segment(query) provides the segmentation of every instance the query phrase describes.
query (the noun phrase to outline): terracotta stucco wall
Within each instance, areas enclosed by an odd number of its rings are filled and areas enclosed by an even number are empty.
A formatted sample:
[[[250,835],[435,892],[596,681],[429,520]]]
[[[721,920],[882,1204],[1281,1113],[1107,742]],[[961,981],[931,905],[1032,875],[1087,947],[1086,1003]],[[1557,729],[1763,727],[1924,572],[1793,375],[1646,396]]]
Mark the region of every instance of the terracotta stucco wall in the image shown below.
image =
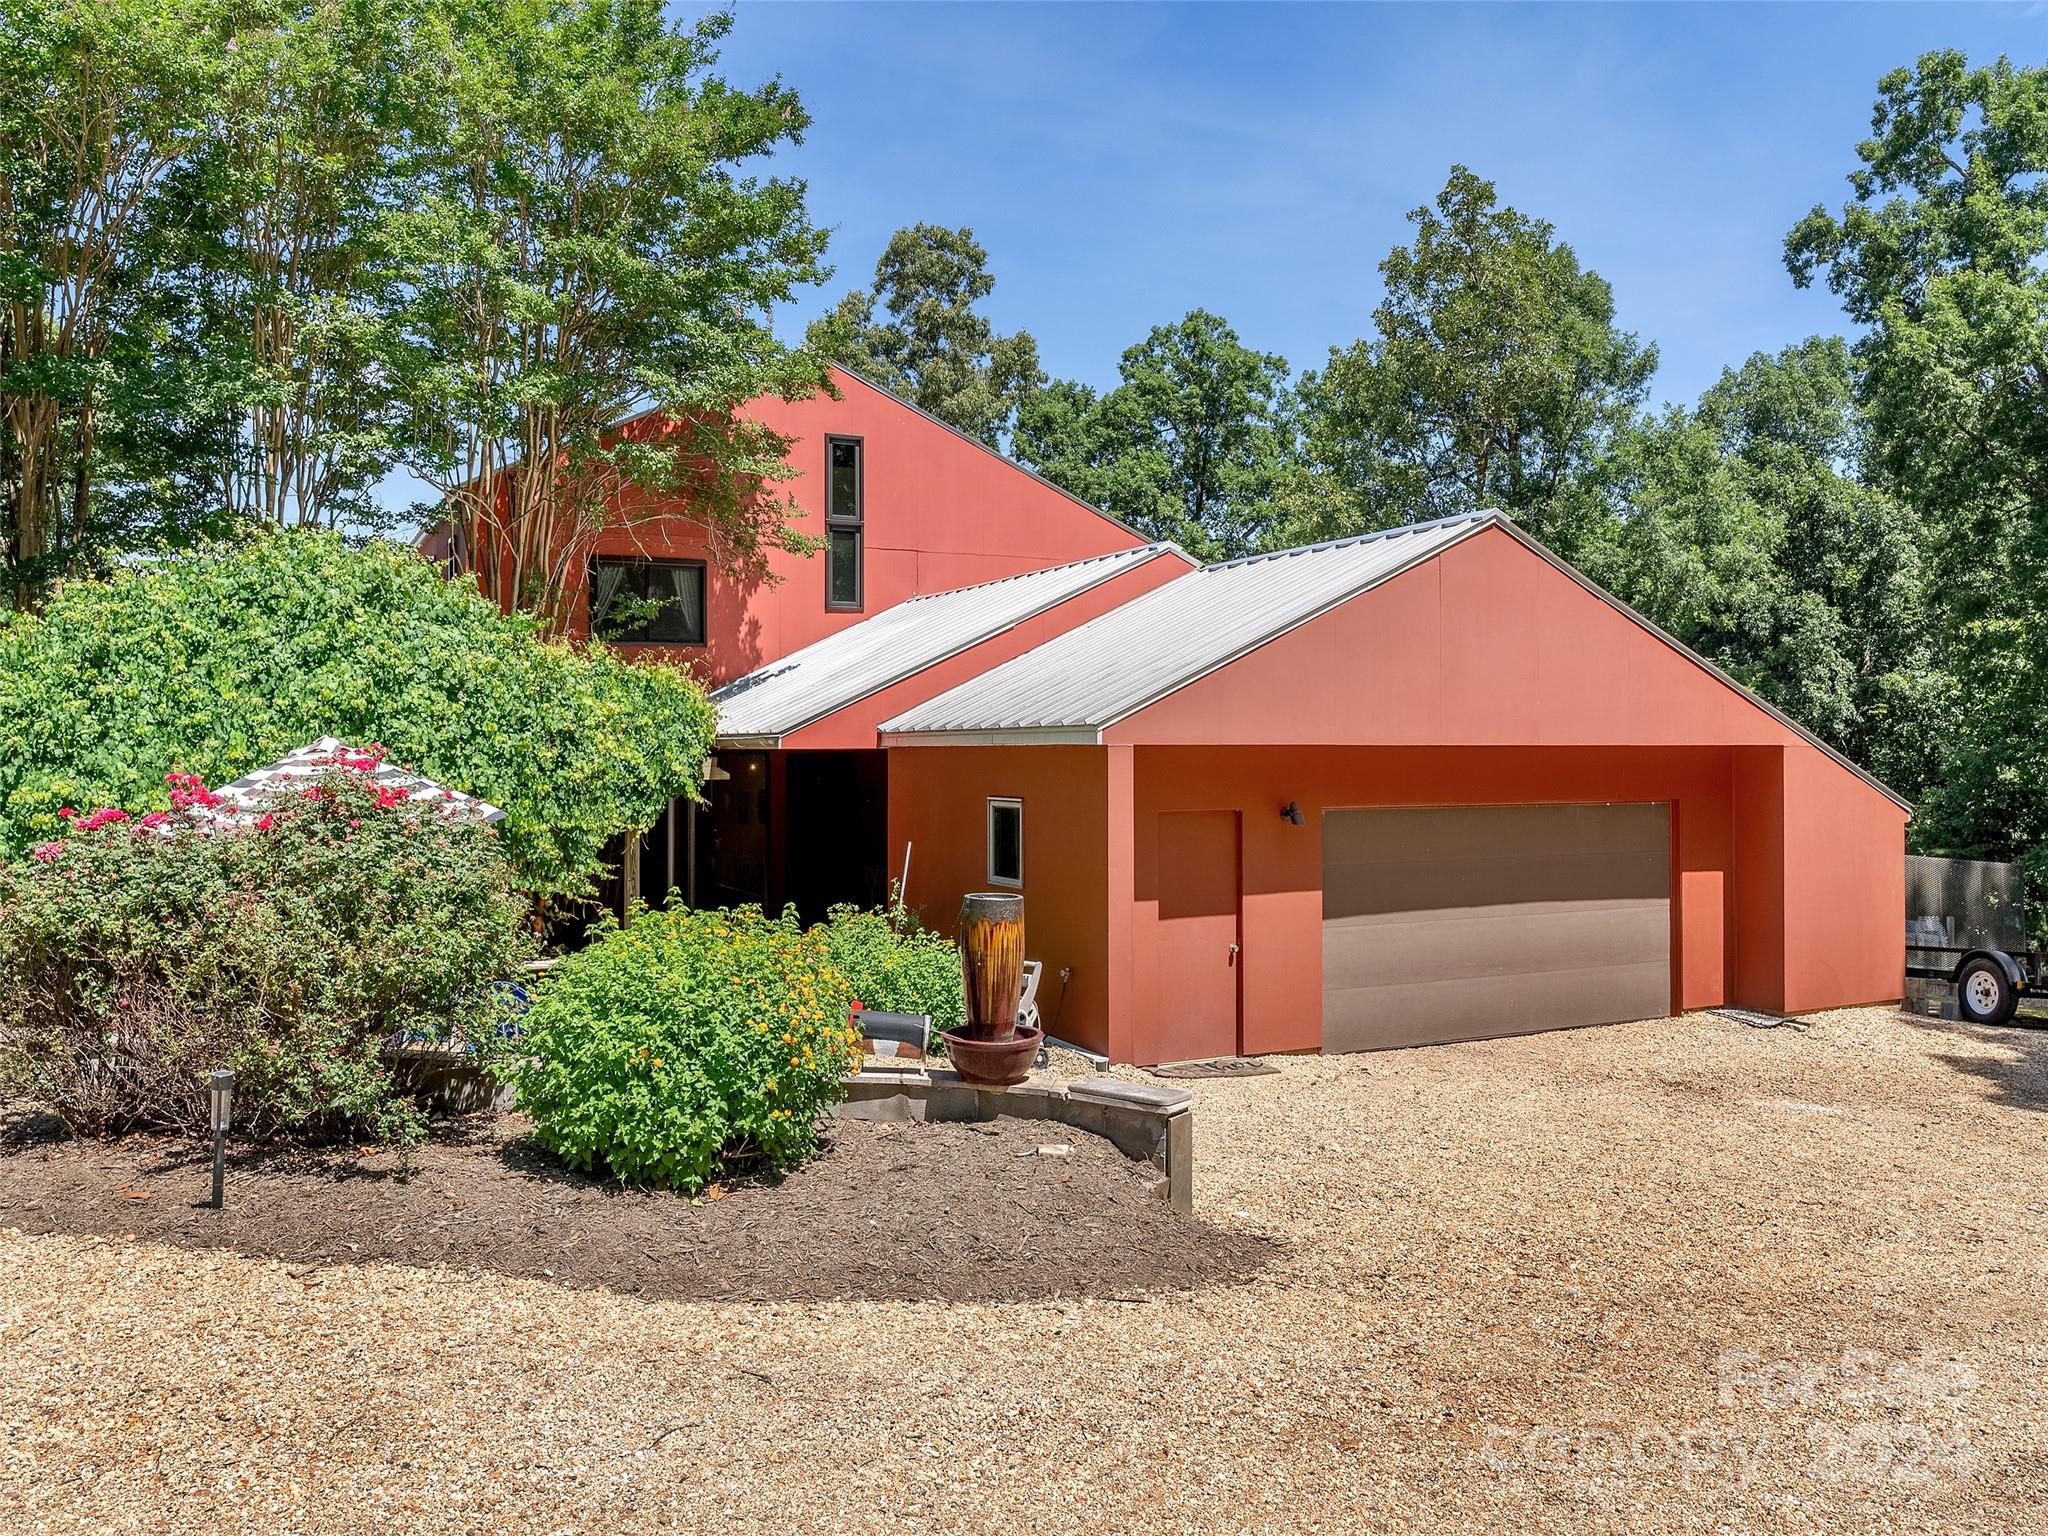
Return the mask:
[[[1156,842],[1159,814],[1184,809],[1238,809],[1243,821],[1243,1026],[1246,1051],[1316,1050],[1322,1041],[1322,814],[1330,808],[1537,803],[1662,802],[1672,805],[1674,854],[1672,998],[1682,1008],[1714,1006],[1729,996],[1725,932],[1738,917],[1728,909],[1733,869],[1729,753],[1724,749],[1257,749],[1140,748],[1137,758],[1132,1010],[1126,1031],[1132,1060],[1160,1060],[1173,1055],[1169,1025],[1157,1017],[1158,982],[1152,933],[1157,911]],[[1290,801],[1301,807],[1305,825],[1293,827],[1279,813]]]
[[[864,443],[865,557],[863,607],[858,613],[826,610],[824,557],[774,554],[768,559],[778,583],[740,583],[714,569],[708,574],[707,647],[629,647],[625,649],[690,667],[710,685],[719,685],[913,595],[943,591],[1143,543],[1113,522],[880,392],[842,375],[843,400],[753,401],[746,413],[795,440],[787,459],[800,474],[775,488],[798,505],[797,527],[817,537],[823,535],[827,436],[858,436]],[[705,559],[705,532],[684,516],[640,524],[601,541],[600,551]]]
[[[1288,743],[1438,746],[1672,746],[1783,745],[1799,738],[1681,652],[1660,640],[1499,529],[1489,529],[1186,686],[1110,729],[1109,740],[1137,745]]]
[[[1904,812],[1892,802],[1845,775],[1825,755],[1806,745],[1784,752],[1785,805],[1786,1011],[1796,1012],[1900,999],[1904,980]]]
[[[1129,1015],[1132,753],[1088,746],[1046,747],[907,747],[889,753],[889,848],[892,873],[902,868],[906,843],[911,844],[909,903],[929,926],[951,936],[962,896],[986,888],[986,803],[989,796],[1015,796],[1024,801],[1027,956],[1046,966],[1040,998],[1047,1020],[1065,1038],[1098,1050],[1110,1048],[1110,1019]],[[1073,970],[1063,1007],[1057,1008],[1062,967]]]

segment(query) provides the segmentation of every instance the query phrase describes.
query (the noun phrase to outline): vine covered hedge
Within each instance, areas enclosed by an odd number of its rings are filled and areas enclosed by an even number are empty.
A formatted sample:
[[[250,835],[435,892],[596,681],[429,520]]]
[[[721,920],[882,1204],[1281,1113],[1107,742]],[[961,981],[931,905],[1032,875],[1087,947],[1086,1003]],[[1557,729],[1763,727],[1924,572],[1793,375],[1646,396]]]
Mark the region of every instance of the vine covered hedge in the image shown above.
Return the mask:
[[[163,775],[179,769],[219,785],[324,735],[385,743],[394,759],[506,809],[502,841],[522,884],[539,892],[584,893],[601,873],[606,838],[652,824],[670,798],[694,794],[716,723],[704,691],[674,668],[631,665],[599,646],[585,650],[544,639],[535,620],[503,614],[468,582],[450,581],[418,554],[387,542],[354,547],[333,533],[271,532],[137,562],[104,579],[63,583],[39,614],[0,613],[0,859],[58,835],[60,807],[103,804],[147,811],[169,806]]]

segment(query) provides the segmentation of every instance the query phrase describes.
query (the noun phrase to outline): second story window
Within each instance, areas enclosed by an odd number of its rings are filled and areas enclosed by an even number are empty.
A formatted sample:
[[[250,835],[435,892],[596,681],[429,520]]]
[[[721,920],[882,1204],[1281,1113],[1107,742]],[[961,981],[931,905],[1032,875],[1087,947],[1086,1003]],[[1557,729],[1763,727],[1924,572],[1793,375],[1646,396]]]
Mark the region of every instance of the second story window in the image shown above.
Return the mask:
[[[836,610],[860,610],[863,603],[863,445],[860,439],[834,437],[827,440],[828,470],[826,520],[826,607]]]
[[[702,561],[599,555],[591,561],[589,596],[592,633],[607,642],[695,645],[705,644],[706,568]]]

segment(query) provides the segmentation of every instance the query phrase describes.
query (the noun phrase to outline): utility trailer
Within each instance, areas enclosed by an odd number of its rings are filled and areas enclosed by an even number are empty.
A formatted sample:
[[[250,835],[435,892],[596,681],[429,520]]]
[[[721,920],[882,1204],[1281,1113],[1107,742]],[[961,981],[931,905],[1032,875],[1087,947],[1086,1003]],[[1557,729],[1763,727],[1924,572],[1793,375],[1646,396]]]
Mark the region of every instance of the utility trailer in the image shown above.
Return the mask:
[[[2047,957],[2028,948],[2021,877],[2016,865],[1918,856],[1906,857],[1906,970],[1910,1001],[1948,1002],[1947,988],[1953,987],[1954,1017],[1977,1024],[2000,1025],[2011,1021],[2023,998],[2048,993]]]

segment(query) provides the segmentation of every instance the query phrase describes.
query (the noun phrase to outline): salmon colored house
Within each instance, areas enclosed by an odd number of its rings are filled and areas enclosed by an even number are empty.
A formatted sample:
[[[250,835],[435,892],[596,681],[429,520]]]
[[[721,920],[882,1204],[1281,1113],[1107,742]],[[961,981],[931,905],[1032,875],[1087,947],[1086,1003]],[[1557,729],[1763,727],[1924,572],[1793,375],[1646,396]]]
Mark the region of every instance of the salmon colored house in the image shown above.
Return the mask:
[[[671,887],[698,904],[795,903],[811,919],[836,901],[878,904],[887,898],[887,763],[875,731],[879,720],[1194,566],[1176,547],[1158,545],[907,402],[837,367],[838,398],[755,399],[743,411],[791,440],[793,525],[822,544],[817,555],[770,554],[770,580],[742,580],[721,569],[704,528],[685,507],[636,509],[599,542],[575,597],[578,633],[597,633],[628,656],[685,667],[714,690],[743,678],[758,730],[723,741],[702,806],[675,805],[638,843],[636,888],[658,903]],[[921,607],[923,642],[884,616],[913,601],[979,586],[982,599]],[[829,709],[802,714],[820,695],[820,675],[839,672]],[[849,671],[840,660],[865,650],[883,665]],[[661,430],[652,414],[620,424],[626,434]],[[850,651],[820,658],[813,648],[849,636]],[[769,718],[780,700],[800,714]]]
[[[1786,1013],[1897,999],[1903,990],[1903,801],[1490,512],[1199,569],[902,401],[842,371],[839,399],[754,402],[747,411],[791,437],[798,525],[824,542],[815,558],[774,556],[779,582],[746,585],[721,574],[687,513],[644,521],[600,547],[587,575],[594,628],[632,653],[688,666],[714,687],[721,732],[704,805],[675,807],[641,842],[641,889],[702,905],[879,903],[907,873],[906,900],[943,931],[970,890],[1021,890],[1045,1020],[1054,1034],[1124,1061],[1396,1046],[1647,1017],[1727,1003]]]
[[[1004,885],[1025,894],[1029,952],[1047,967],[1041,1002],[1055,1034],[1126,1061],[1395,1046],[1647,1017],[1728,1003],[1787,1013],[1897,999],[1903,990],[1903,801],[1491,512],[1227,563],[1181,576],[880,722],[887,753],[890,858],[910,857],[909,901],[942,923],[966,891]]]
[[[672,516],[633,514],[600,540],[588,574],[580,631],[596,627],[623,652],[686,666],[714,689],[915,596],[951,590],[1141,545],[1141,535],[927,413],[842,368],[832,368],[839,399],[823,394],[792,402],[768,396],[749,402],[742,411],[792,441],[787,460],[797,475],[777,488],[796,505],[792,526],[824,544],[816,557],[771,552],[769,581],[744,581],[719,570],[703,527],[679,505]],[[652,623],[606,624],[607,608],[620,594],[653,600],[665,609]],[[659,430],[658,417],[622,422],[624,433]]]

